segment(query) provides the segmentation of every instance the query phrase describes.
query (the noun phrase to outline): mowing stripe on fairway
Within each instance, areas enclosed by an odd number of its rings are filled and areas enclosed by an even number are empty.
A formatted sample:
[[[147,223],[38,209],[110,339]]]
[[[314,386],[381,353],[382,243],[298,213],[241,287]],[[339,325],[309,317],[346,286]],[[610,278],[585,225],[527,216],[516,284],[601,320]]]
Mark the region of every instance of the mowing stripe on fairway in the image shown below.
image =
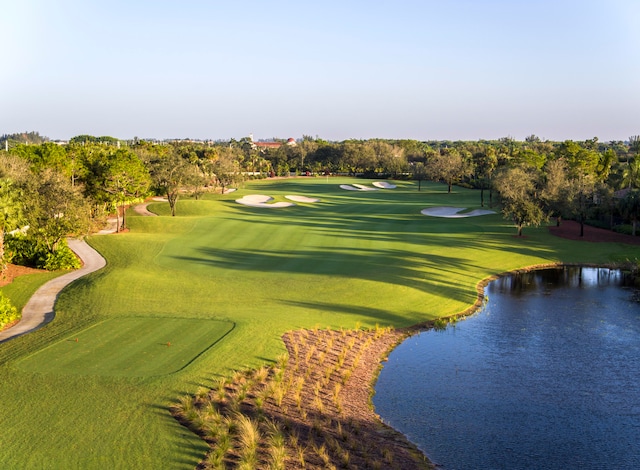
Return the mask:
[[[125,317],[106,320],[40,350],[20,361],[19,367],[24,370],[35,372],[141,377],[171,374],[182,369],[194,360],[201,354],[223,338],[233,329],[235,323],[215,320],[182,318],[148,317]]]

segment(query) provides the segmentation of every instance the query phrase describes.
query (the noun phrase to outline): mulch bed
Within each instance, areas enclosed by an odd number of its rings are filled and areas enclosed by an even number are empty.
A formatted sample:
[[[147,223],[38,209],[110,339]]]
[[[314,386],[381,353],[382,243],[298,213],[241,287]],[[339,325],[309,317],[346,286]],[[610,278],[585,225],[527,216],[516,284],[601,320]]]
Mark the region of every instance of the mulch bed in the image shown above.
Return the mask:
[[[608,230],[587,225],[584,226],[584,235],[580,237],[580,222],[566,220],[561,222],[560,226],[550,226],[549,230],[551,234],[567,239],[579,241],[592,242],[596,243],[601,242],[606,242],[623,243],[633,245],[640,245],[640,237],[622,234]]]
[[[9,284],[17,277],[28,274],[47,272],[44,270],[36,269],[28,267],[21,266],[10,264],[8,264],[6,270],[0,278],[0,287]]]
[[[220,422],[224,423],[210,409],[216,409],[228,419],[234,420],[239,424],[238,411],[264,428],[266,422],[275,423],[285,436],[286,457],[284,463],[275,468],[318,470],[332,468],[403,470],[425,470],[434,468],[424,455],[400,433],[383,424],[369,402],[372,384],[382,362],[391,348],[405,337],[406,333],[390,330],[294,330],[284,335],[283,339],[289,354],[284,367],[276,366],[270,369],[268,378],[255,379],[259,371],[240,371],[228,382],[224,382],[224,390],[218,387],[187,399],[192,405],[184,407],[185,400],[171,408],[177,420],[203,437],[211,445],[211,452],[196,469],[219,468],[221,461],[213,463],[223,444]],[[242,449],[239,445],[242,433],[233,438],[231,448],[225,450],[223,460],[226,468],[240,468]],[[254,468],[270,468],[269,430],[261,431],[263,437],[258,448],[259,462]],[[196,408],[195,413],[187,408]]]

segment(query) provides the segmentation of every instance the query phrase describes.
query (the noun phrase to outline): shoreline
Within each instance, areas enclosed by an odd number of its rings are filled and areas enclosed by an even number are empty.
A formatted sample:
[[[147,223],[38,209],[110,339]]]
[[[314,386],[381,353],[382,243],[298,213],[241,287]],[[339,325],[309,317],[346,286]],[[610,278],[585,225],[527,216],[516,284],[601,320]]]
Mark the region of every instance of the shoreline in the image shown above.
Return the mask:
[[[504,277],[520,273],[526,273],[539,270],[566,267],[582,267],[616,269],[621,269],[623,268],[615,263],[609,264],[573,263],[553,262],[555,263],[544,263],[532,265],[488,276],[477,283],[476,288],[477,298],[473,305],[456,314],[451,315],[397,330],[398,336],[398,341],[387,349],[378,352],[379,361],[379,365],[375,370],[371,370],[371,378],[368,405],[372,412],[383,425],[387,426],[400,435],[421,453],[432,468],[437,468],[437,464],[429,460],[425,453],[421,450],[403,434],[399,431],[386,424],[379,415],[375,412],[371,398],[375,393],[375,387],[379,374],[386,359],[396,346],[412,336],[436,327],[438,321],[443,321],[447,323],[452,320],[462,319],[473,315],[481,309],[485,301],[485,297],[484,290],[490,283]]]
[[[197,469],[218,468],[210,462],[215,458],[223,459],[224,463],[235,469],[242,457],[242,449],[226,448],[220,456],[220,438],[213,436],[205,414],[210,410],[229,421],[237,420],[239,414],[254,423],[257,428],[275,426],[283,432],[283,443],[286,439],[286,464],[280,468],[378,468],[406,470],[438,468],[424,452],[404,434],[387,424],[375,411],[372,400],[379,375],[388,356],[399,344],[413,335],[455,320],[475,314],[485,302],[484,288],[491,282],[508,275],[564,266],[606,267],[614,270],[621,267],[558,262],[533,265],[486,277],[476,284],[477,298],[473,305],[456,314],[398,329],[386,328],[343,330],[302,329],[289,331],[282,336],[288,354],[279,357],[276,365],[249,371],[239,371],[230,379],[221,379],[219,389],[199,390],[195,396],[187,395],[171,406],[172,415],[183,425],[202,437],[210,445],[210,451]],[[263,443],[260,463],[269,462],[268,444]],[[235,423],[228,428],[240,427]]]

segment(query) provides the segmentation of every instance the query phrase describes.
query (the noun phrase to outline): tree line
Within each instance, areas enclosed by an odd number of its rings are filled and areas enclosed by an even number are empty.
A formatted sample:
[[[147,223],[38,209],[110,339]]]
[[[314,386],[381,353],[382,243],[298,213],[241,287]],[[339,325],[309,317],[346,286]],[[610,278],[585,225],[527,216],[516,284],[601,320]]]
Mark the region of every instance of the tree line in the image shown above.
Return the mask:
[[[376,139],[335,142],[304,136],[296,144],[264,149],[257,147],[249,137],[216,142],[121,140],[111,137],[76,136],[65,145],[50,142],[36,133],[30,133],[42,141],[34,144],[13,143],[9,150],[0,150],[0,256],[2,269],[9,262],[51,269],[72,268],[76,261],[66,245],[66,236],[91,233],[103,225],[108,214],[117,214],[117,230],[126,228],[125,207],[152,194],[166,196],[174,216],[180,195],[186,192],[197,198],[207,191],[222,191],[247,179],[274,176],[339,174],[367,177],[416,180],[418,192],[425,180],[445,183],[450,193],[455,184],[478,189],[480,206],[498,204],[521,233],[523,227],[538,224],[551,215],[558,221],[569,218],[612,228],[617,225],[627,226],[634,233],[640,210],[640,136],[631,136],[627,142],[599,142],[597,138],[584,141],[545,142],[533,135],[520,142],[511,138],[477,141],[429,141]]]

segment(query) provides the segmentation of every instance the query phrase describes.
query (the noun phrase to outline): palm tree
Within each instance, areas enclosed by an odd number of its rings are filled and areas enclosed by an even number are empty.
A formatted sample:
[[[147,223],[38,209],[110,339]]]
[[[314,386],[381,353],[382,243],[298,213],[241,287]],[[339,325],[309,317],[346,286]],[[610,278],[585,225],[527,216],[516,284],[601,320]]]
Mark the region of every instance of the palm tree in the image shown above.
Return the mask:
[[[627,164],[623,171],[622,178],[622,186],[631,189],[638,188],[640,181],[640,156],[636,155],[636,157],[631,159]]]

